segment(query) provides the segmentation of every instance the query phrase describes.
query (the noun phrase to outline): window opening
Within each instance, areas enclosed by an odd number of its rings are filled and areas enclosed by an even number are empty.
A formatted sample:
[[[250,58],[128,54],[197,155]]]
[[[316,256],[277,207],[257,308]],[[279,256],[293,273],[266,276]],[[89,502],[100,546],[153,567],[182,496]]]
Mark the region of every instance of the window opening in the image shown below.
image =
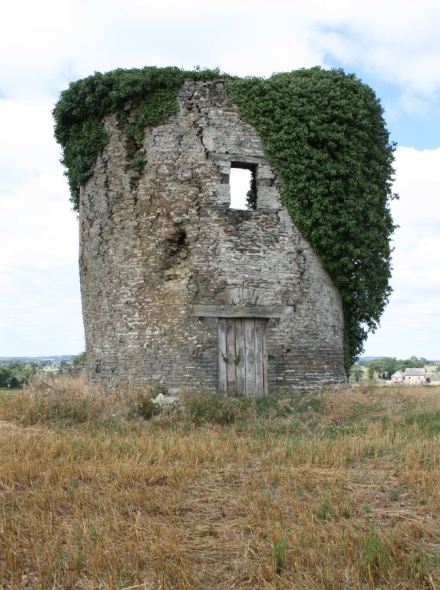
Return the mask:
[[[247,210],[255,210],[257,202],[256,179],[256,165],[231,162],[230,184],[230,209]]]

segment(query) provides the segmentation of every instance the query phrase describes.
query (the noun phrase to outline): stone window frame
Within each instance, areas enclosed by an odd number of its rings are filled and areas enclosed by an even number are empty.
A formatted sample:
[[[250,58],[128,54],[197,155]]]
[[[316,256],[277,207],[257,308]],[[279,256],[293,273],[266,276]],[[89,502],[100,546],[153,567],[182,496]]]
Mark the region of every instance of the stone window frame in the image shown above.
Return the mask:
[[[264,158],[256,156],[237,154],[222,154],[210,153],[208,159],[216,163],[219,170],[219,183],[217,186],[217,197],[216,204],[223,207],[227,207],[232,212],[251,213],[271,211],[272,212],[279,211],[282,207],[279,192],[279,188],[276,184],[276,173]],[[233,163],[235,167],[240,167],[251,170],[255,169],[255,176],[257,199],[256,208],[248,210],[230,209],[230,171]]]

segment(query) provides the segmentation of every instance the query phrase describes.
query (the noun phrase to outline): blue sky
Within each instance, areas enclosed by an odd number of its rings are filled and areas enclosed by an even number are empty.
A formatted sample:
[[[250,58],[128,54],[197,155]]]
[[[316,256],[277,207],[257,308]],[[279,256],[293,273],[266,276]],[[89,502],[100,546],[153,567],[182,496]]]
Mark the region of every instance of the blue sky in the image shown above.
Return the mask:
[[[401,198],[392,205],[395,221],[400,227],[394,236],[393,293],[377,333],[368,338],[365,355],[419,356],[440,359],[440,36],[438,32],[440,4],[432,0],[404,1],[384,0],[358,4],[348,0],[274,1],[258,4],[249,0],[198,0],[153,2],[149,0],[39,0],[17,0],[2,8],[0,35],[0,356],[78,354],[84,347],[77,262],[78,254],[78,232],[76,215],[71,212],[66,181],[59,160],[59,148],[54,141],[51,111],[56,99],[69,82],[93,73],[118,68],[174,65],[189,69],[196,65],[221,68],[234,75],[265,75],[310,66],[341,67],[371,85],[381,99],[392,140],[397,141],[395,189]]]

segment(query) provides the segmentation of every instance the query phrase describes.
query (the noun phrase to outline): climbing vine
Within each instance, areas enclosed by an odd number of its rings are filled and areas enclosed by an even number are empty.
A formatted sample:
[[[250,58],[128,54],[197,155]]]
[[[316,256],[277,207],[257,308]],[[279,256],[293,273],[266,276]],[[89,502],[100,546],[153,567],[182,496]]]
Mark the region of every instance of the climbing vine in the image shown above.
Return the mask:
[[[393,165],[395,145],[390,143],[380,103],[371,88],[341,70],[304,69],[275,75],[269,78],[233,78],[214,70],[183,71],[177,68],[146,67],[142,69],[120,70],[94,75],[70,84],[54,108],[55,136],[63,151],[62,163],[66,166],[74,210],[79,208],[79,189],[92,175],[94,162],[109,140],[103,124],[103,116],[116,111],[127,132],[137,142],[142,141],[145,126],[155,126],[178,110],[176,96],[185,79],[210,80],[220,77],[229,79],[228,91],[232,100],[239,106],[244,119],[255,127],[261,137],[267,158],[279,173],[282,199],[297,227],[319,256],[341,294],[344,314],[345,363],[347,370],[362,351],[368,332],[375,330],[390,294],[391,258],[390,237],[395,228],[389,208],[392,192]],[[131,165],[142,165],[142,156],[135,156]]]
[[[250,78],[233,81],[230,85],[230,96],[239,106],[244,118],[256,128],[261,138],[267,158],[280,173],[281,196],[295,224],[319,256],[341,294],[344,314],[345,362],[347,371],[361,351],[368,332],[376,329],[390,293],[391,259],[390,237],[395,228],[389,206],[392,197],[393,166],[395,145],[391,143],[383,118],[383,110],[372,89],[358,80],[354,75],[347,75],[341,70],[323,70],[319,67],[274,75],[270,79]]]
[[[106,114],[117,112],[122,120],[126,122],[126,131],[136,141],[141,141],[146,126],[155,127],[162,120],[178,112],[177,92],[187,77],[196,80],[210,80],[226,76],[217,69],[212,70],[196,68],[190,72],[174,67],[159,68],[155,67],[146,67],[141,69],[119,69],[102,74],[98,72],[93,75],[70,84],[68,89],[62,92],[53,112],[55,123],[55,137],[63,151],[61,162],[65,166],[69,184],[73,208],[76,212],[79,207],[79,188],[93,175],[93,166],[97,158],[109,141],[109,137],[104,128],[103,118]],[[141,161],[132,163],[137,166]],[[129,121],[129,113],[133,115]]]

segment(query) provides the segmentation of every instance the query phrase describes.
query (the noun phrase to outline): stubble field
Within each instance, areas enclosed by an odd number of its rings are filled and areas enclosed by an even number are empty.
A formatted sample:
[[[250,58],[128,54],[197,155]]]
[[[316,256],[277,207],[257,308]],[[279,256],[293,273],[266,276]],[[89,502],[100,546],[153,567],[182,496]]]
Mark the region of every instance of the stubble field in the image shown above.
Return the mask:
[[[26,391],[0,391],[0,588],[5,589],[211,589],[311,589],[440,588],[440,388],[359,388],[349,392],[326,393],[318,397],[304,393],[254,400],[195,395],[184,396],[183,411],[153,417],[150,398],[158,392],[148,387],[124,387],[106,392],[82,379],[34,381]]]

